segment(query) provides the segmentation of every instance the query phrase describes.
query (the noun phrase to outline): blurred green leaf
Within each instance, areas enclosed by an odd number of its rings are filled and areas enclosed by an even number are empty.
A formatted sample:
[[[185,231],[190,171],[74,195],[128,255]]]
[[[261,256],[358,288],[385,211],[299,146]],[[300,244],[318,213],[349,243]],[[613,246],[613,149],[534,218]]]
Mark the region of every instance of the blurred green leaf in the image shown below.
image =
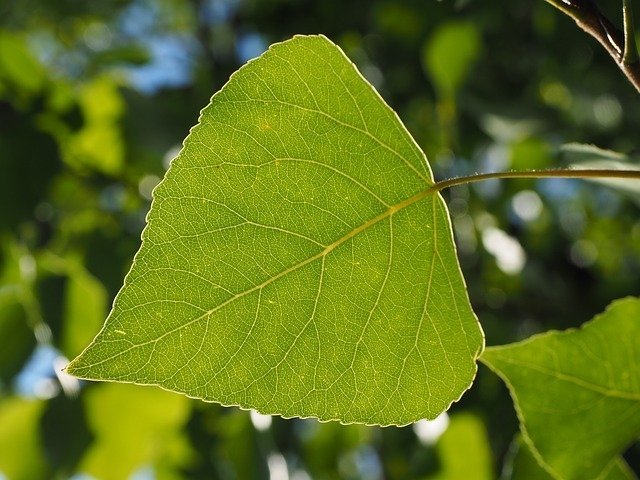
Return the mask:
[[[436,447],[441,463],[441,469],[437,475],[429,478],[440,480],[467,479],[482,480],[492,480],[496,477],[493,472],[492,457],[489,440],[483,422],[475,415],[467,413],[460,413],[451,416],[450,422],[447,429],[437,442]]]
[[[482,51],[482,40],[476,25],[470,22],[457,21],[440,24],[424,47],[422,60],[424,69],[431,79],[439,95],[449,98],[454,97],[468,76],[475,61],[479,58]]]
[[[0,177],[0,231],[14,229],[23,222],[33,218],[34,209],[42,200],[61,166],[55,142],[50,136],[38,131],[30,119],[20,116],[18,112],[12,109],[0,108],[0,163],[2,170]]]
[[[62,132],[65,136],[60,137],[64,160],[71,166],[82,171],[87,170],[96,170],[105,174],[114,175],[122,171],[124,160],[124,147],[119,122],[124,110],[124,104],[116,82],[109,77],[103,76],[94,79],[81,87],[78,100],[84,119],[84,124],[82,129],[76,133]]]
[[[216,435],[220,440],[215,452],[217,465],[220,471],[220,476],[224,478],[235,478],[239,479],[246,478],[269,478],[268,467],[264,457],[265,452],[260,450],[257,437],[257,433],[252,423],[248,412],[236,411],[231,411],[224,415],[219,417],[216,426]]]
[[[90,446],[80,464],[79,472],[92,475],[102,480],[118,480],[127,478],[134,472],[144,467],[151,467],[158,478],[176,477],[180,468],[189,465],[191,454],[183,429],[190,415],[190,403],[187,398],[157,389],[152,389],[130,385],[109,384],[95,386],[82,394],[88,418],[89,427],[95,437],[94,443]]]
[[[69,373],[85,378],[154,384],[199,398],[285,416],[305,416],[375,424],[404,424],[440,414],[468,388],[476,372],[475,359],[483,347],[482,333],[469,304],[456,256],[447,210],[440,196],[429,190],[432,181],[427,160],[392,111],[335,45],[323,37],[297,37],[276,46],[238,71],[204,111],[162,184],[156,188],[143,244],[106,325],[91,346],[69,366]]]
[[[29,356],[35,345],[35,338],[31,329],[28,325],[24,309],[17,297],[17,292],[12,291],[17,285],[1,285],[0,290],[0,337],[3,341],[0,350],[0,392],[2,388],[2,382],[9,382],[18,371]]]
[[[554,480],[554,477],[541,466],[534,456],[530,448],[524,441],[520,435],[515,438],[509,453],[510,458],[506,459],[505,466],[501,480]],[[602,475],[597,478],[600,480],[634,480],[636,477],[622,458],[618,457],[613,460]]]
[[[4,476],[10,480],[31,480],[48,478],[45,474],[47,467],[40,441],[39,422],[45,403],[39,400],[31,400],[14,397],[0,399],[0,477]]]
[[[599,169],[624,170],[640,170],[640,163],[637,159],[621,153],[610,150],[602,149],[594,145],[586,144],[569,143],[562,146],[561,150],[566,161],[570,163],[570,168]],[[586,180],[596,183],[608,186],[626,195],[640,205],[640,181],[633,179],[622,179],[594,178]]]
[[[22,278],[21,265],[22,252],[20,246],[11,241],[0,241],[0,393],[3,387],[2,382],[9,383],[13,377],[20,369],[29,356],[36,344],[32,323],[33,319],[29,317],[24,304],[30,300],[30,294],[25,290],[30,288]],[[22,263],[23,270],[28,266],[23,258]]]
[[[551,155],[552,151],[551,146],[545,141],[539,138],[529,137],[516,142],[511,145],[510,157],[510,164],[512,168],[516,170],[539,169],[547,168],[552,164],[553,160]]]
[[[47,252],[39,258],[39,265],[46,270],[65,276],[67,280],[64,287],[64,293],[62,317],[64,324],[59,347],[68,358],[78,356],[99,330],[108,308],[108,297],[104,286],[84,268],[80,258],[68,254],[66,259]]]
[[[541,334],[519,343],[488,348],[480,359],[502,377],[510,389],[521,424],[522,433],[538,451],[546,469],[556,477],[568,480],[599,477],[609,464],[640,432],[640,347],[640,298],[627,298],[613,303],[605,312],[576,330]]]
[[[5,30],[0,30],[0,84],[5,83],[9,85],[12,91],[16,91],[21,93],[29,95],[37,93],[41,91],[45,82],[45,71],[30,51],[23,35]]]
[[[303,435],[304,461],[312,478],[336,478],[339,474],[338,468],[341,457],[362,445],[371,441],[375,432],[371,428],[360,425],[341,425],[337,423],[324,423],[309,421],[308,427],[309,431]]]

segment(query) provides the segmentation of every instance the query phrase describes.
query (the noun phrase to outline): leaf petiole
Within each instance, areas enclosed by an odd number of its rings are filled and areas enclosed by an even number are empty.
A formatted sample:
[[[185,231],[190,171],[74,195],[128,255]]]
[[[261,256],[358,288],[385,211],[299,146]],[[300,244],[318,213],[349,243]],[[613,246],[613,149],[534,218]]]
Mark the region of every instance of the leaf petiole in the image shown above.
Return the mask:
[[[458,177],[437,182],[432,185],[429,191],[436,192],[455,186],[468,184],[493,179],[526,178],[574,178],[589,179],[593,178],[600,179],[604,178],[615,179],[633,179],[640,180],[640,170],[594,169],[550,169],[546,170],[508,171],[477,174]]]

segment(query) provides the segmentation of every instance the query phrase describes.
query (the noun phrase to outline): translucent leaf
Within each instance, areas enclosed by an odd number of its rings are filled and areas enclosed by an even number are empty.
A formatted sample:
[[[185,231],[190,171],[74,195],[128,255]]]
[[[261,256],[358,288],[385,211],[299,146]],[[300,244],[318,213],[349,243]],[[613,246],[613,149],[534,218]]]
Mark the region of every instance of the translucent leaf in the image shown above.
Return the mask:
[[[502,377],[509,387],[515,403],[524,437],[533,445],[546,469],[556,478],[571,479],[599,478],[613,460],[640,432],[640,312],[640,299],[628,298],[613,303],[607,311],[577,330],[545,333],[516,344],[487,348],[481,360]]]
[[[69,372],[83,378],[152,384],[199,398],[285,416],[308,416],[374,424],[403,424],[439,415],[468,388],[476,372],[476,359],[483,347],[483,334],[470,306],[458,264],[447,211],[441,197],[430,190],[433,183],[426,159],[400,121],[337,47],[323,37],[298,37],[275,46],[237,72],[204,110],[162,183],[156,189],[141,248],[103,330],[85,352],[69,366]]]

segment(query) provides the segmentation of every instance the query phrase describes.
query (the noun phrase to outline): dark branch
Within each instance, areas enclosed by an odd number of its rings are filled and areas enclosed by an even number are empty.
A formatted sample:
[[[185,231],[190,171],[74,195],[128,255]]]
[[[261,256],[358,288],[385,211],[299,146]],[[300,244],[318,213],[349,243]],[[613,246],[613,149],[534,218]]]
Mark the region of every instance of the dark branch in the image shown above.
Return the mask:
[[[628,44],[631,39],[620,30],[603,14],[592,0],[545,0],[572,18],[578,26],[595,38],[609,53],[619,67],[636,89],[640,93],[640,63],[637,59],[633,60],[624,54],[629,49]],[[627,47],[625,50],[625,37],[627,42]],[[626,29],[632,28],[630,24]]]

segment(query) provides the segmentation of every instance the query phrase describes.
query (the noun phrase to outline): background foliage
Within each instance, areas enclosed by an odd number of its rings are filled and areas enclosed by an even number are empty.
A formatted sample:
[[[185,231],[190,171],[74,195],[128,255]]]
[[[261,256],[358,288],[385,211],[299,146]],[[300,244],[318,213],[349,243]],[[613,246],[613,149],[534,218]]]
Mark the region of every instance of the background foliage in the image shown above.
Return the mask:
[[[66,359],[74,356],[97,332],[137,248],[153,189],[209,98],[241,64],[271,44],[297,33],[323,33],[340,45],[398,113],[428,155],[437,178],[495,169],[537,168],[593,159],[590,153],[566,155],[560,147],[567,142],[592,143],[634,156],[640,123],[637,95],[598,45],[545,2],[410,1],[314,2],[299,0],[145,0],[102,2],[15,0],[0,5],[0,391],[0,472],[8,478],[65,478],[83,473],[102,478],[411,478],[462,478],[472,462],[485,478],[497,477],[518,425],[512,404],[501,381],[482,366],[473,389],[450,411],[446,432],[436,441],[437,425],[384,429],[262,417],[136,386],[81,384],[58,374]],[[614,298],[638,294],[640,285],[640,220],[637,199],[594,184],[565,180],[523,180],[455,188],[446,194],[455,229],[460,259],[473,303],[490,345],[515,341],[547,329],[577,326],[599,312]],[[636,444],[625,455],[632,468],[640,472],[640,450]],[[620,18],[618,0],[598,2],[614,18]]]

